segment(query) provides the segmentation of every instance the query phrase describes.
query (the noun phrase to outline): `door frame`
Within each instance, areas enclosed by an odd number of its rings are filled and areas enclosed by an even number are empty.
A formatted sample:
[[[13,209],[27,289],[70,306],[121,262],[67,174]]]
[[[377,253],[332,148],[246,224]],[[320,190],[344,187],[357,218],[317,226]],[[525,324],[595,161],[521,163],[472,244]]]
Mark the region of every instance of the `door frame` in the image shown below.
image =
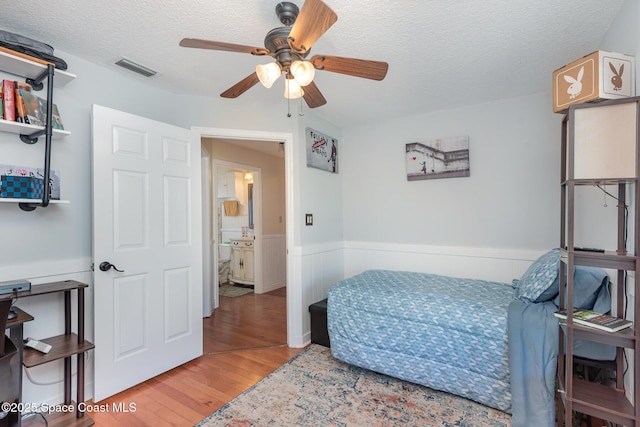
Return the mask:
[[[192,127],[191,129],[204,138],[232,139],[262,141],[283,142],[285,147],[285,190],[286,222],[285,226],[286,234],[286,271],[287,303],[287,342],[289,347],[296,348],[304,347],[302,340],[303,311],[302,280],[295,280],[296,272],[302,272],[301,257],[294,257],[292,251],[294,247],[295,235],[294,219],[296,215],[296,209],[294,201],[294,138],[292,133],[209,127]]]
[[[214,309],[218,307],[218,292],[212,293],[213,283],[217,283],[217,264],[212,263],[212,259],[217,259],[217,253],[213,247],[214,240],[214,230],[212,230],[212,203],[211,174],[211,156],[201,142],[201,169],[202,191],[202,201],[203,213],[202,217],[203,275],[203,318],[211,317]]]

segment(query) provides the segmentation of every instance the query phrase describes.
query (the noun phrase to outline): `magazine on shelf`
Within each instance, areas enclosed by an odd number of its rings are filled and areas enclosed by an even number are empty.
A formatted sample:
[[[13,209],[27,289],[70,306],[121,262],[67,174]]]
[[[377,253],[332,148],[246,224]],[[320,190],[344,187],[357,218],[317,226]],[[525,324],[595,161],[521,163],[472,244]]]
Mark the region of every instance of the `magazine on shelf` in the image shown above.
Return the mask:
[[[625,319],[621,319],[613,316],[588,310],[573,308],[573,322],[585,326],[595,328],[609,332],[616,332],[631,327],[633,322]],[[563,320],[567,318],[567,310],[560,310],[553,313],[556,317]]]
[[[30,92],[24,92],[22,95],[24,100],[26,112],[30,125],[31,124],[39,126],[44,126],[46,122],[45,115],[41,110],[39,100],[38,102],[38,97]]]

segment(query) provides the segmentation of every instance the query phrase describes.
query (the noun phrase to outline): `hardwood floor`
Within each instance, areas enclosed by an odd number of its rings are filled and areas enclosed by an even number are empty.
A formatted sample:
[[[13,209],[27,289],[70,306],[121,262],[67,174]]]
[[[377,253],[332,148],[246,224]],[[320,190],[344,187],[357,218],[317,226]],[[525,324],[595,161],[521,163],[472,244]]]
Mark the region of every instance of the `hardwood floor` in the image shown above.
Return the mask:
[[[303,350],[286,347],[286,294],[285,287],[262,295],[250,294],[234,298],[220,297],[220,306],[209,319],[203,319],[204,340],[203,345],[204,352],[203,356],[102,401],[96,404],[88,400],[87,405],[97,405],[95,409],[108,409],[110,412],[88,411],[97,426],[193,426]],[[114,408],[136,408],[128,412],[115,412]]]

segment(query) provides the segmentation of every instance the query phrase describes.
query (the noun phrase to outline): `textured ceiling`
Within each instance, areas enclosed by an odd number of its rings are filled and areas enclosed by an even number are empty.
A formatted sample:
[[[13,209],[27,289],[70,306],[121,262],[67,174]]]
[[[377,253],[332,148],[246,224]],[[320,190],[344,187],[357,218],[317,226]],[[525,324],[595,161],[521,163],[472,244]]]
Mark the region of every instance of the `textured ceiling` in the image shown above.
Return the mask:
[[[326,72],[317,72],[315,81],[328,103],[314,110],[315,114],[342,127],[447,108],[536,93],[550,90],[552,70],[596,50],[624,0],[406,0],[394,2],[368,0],[354,1],[324,0],[338,14],[338,20],[312,48],[312,53],[385,61],[390,64],[386,80],[379,82]],[[25,0],[3,9],[0,27],[50,43],[55,49],[106,67],[118,68],[112,63],[124,57],[158,71],[158,75],[144,82],[180,93],[215,97],[217,102],[236,104],[262,102],[283,103],[283,78],[270,89],[257,85],[236,99],[221,99],[219,94],[252,72],[256,65],[271,59],[247,54],[182,48],[177,45],[184,36],[262,47],[265,34],[280,23],[275,15],[276,0],[221,1],[217,0],[81,0],[45,1]],[[303,0],[294,0],[301,7]]]

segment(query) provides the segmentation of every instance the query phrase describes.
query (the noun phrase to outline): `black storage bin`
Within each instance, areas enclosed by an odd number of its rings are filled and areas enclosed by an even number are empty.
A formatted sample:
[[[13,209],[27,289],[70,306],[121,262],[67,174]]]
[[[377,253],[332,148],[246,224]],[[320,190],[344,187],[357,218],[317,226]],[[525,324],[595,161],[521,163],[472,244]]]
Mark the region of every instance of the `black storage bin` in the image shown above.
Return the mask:
[[[322,300],[309,306],[309,310],[311,318],[311,342],[328,347],[330,347],[330,342],[327,324],[327,299]]]

